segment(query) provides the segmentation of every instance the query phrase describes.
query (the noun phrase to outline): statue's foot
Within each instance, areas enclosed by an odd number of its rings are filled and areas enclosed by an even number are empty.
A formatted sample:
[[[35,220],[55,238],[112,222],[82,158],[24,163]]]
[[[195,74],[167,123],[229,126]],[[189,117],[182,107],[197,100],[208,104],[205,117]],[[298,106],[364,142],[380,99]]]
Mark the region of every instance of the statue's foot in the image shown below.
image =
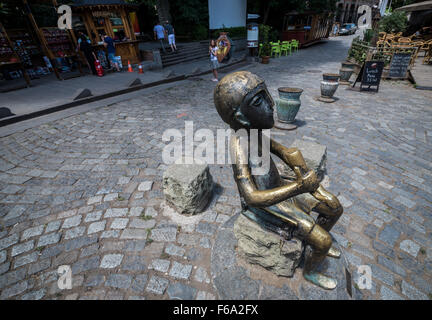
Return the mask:
[[[327,290],[331,290],[335,289],[337,285],[337,281],[334,279],[317,272],[307,272],[309,273],[304,272],[303,275],[305,279],[314,284],[322,288]]]
[[[339,250],[332,246],[329,251],[328,250],[327,256],[334,258],[340,258],[341,254],[340,250]]]

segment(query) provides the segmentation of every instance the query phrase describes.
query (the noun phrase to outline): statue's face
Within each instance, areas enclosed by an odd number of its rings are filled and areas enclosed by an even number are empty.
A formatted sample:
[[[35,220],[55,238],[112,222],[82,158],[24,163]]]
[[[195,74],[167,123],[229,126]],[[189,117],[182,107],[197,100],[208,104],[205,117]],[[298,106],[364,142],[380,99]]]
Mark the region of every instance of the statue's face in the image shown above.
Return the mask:
[[[268,129],[272,128],[274,124],[273,111],[273,107],[274,103],[266,90],[262,89],[254,93],[247,95],[240,109],[243,115],[249,120],[251,129]]]

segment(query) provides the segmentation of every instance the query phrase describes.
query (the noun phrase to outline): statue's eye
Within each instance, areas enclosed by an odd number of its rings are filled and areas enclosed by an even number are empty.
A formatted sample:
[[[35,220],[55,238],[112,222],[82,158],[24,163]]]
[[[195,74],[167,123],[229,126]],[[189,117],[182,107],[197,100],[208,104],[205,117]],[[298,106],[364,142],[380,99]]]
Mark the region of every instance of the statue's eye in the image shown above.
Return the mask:
[[[261,96],[257,96],[253,99],[252,103],[254,106],[258,106],[260,105],[262,101],[262,97]]]

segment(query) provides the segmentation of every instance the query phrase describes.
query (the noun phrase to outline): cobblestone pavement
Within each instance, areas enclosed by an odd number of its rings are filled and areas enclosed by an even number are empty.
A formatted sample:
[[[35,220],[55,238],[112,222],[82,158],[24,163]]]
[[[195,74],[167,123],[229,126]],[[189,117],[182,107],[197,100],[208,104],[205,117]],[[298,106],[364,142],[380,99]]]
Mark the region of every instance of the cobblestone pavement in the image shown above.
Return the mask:
[[[216,113],[212,97],[214,84],[208,76],[181,82],[178,86],[55,121],[0,139],[0,299],[210,299],[219,298],[211,279],[210,262],[211,249],[218,227],[238,211],[239,201],[230,165],[211,165],[211,174],[220,186],[211,205],[196,226],[182,228],[163,214],[160,204],[163,200],[161,185],[165,165],[161,163],[162,133],[169,128],[184,128],[184,120],[193,120],[195,128],[227,128]],[[345,250],[350,263],[354,269],[359,265],[368,265],[372,268],[373,285],[371,290],[363,290],[364,298],[385,299],[429,299],[432,292],[432,162],[432,92],[418,91],[405,82],[383,82],[378,94],[360,93],[340,87],[336,93],[339,100],[331,105],[316,101],[322,72],[337,72],[346,55],[351,37],[340,37],[280,59],[273,59],[269,65],[250,65],[245,68],[263,77],[274,97],[279,86],[303,87],[302,106],[297,118],[300,125],[297,130],[288,132],[273,130],[275,138],[288,145],[297,138],[315,141],[328,147],[327,171],[330,178],[330,190],[339,196],[346,211],[332,233]],[[61,265],[71,265],[73,277],[73,289],[59,290],[57,268]]]

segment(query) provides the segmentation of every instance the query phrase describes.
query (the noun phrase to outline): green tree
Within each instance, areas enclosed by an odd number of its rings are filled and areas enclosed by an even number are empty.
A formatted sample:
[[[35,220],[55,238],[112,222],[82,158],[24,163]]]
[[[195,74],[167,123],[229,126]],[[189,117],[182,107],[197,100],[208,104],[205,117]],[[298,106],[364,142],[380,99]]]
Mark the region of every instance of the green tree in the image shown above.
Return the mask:
[[[379,25],[379,30],[382,31],[389,33],[393,33],[404,32],[407,27],[408,21],[405,12],[397,11],[395,11],[390,14],[385,16],[381,18]]]

